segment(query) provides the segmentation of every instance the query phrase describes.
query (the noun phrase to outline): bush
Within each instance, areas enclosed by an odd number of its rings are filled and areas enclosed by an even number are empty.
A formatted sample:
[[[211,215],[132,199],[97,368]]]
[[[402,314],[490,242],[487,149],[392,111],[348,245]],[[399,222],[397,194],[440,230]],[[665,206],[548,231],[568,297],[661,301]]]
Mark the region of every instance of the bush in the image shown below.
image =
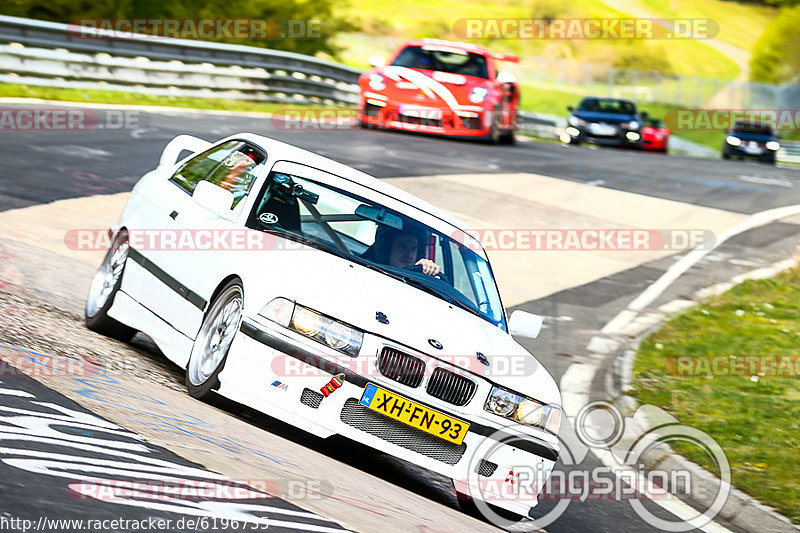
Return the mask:
[[[800,5],[790,8],[784,8],[774,20],[770,23],[765,32],[756,43],[752,59],[750,64],[752,81],[771,83],[790,83],[795,84],[800,81]]]
[[[657,73],[669,75],[674,73],[674,69],[664,52],[660,47],[639,42],[618,47],[617,51],[617,55],[612,65],[615,69],[626,70],[636,70],[642,72]]]
[[[7,0],[0,3],[0,14],[66,23],[85,19],[261,19],[277,21],[282,30],[288,27],[287,21],[292,21],[294,30],[302,25],[296,21],[308,21],[311,32],[302,38],[284,38],[239,40],[211,39],[216,41],[250,45],[314,55],[321,52],[337,58],[339,51],[330,41],[337,32],[356,30],[355,26],[333,15],[333,0],[258,0],[237,3],[235,12],[227,0],[172,0],[168,3],[157,0]]]

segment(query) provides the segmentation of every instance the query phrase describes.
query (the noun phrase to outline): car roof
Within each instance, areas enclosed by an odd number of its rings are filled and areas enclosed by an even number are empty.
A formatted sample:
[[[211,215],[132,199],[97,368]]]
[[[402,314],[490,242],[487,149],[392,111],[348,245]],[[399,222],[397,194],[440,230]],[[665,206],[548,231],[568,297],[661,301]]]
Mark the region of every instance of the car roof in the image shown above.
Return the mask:
[[[465,224],[445,211],[403,190],[356,169],[328,158],[281,141],[264,136],[251,133],[241,133],[229,136],[226,140],[240,139],[249,141],[263,148],[271,158],[274,153],[279,153],[278,160],[285,160],[298,163],[321,170],[356,183],[430,215],[463,232],[470,233]]]
[[[467,43],[437,39],[424,38],[426,39],[417,39],[408,41],[402,46],[439,46],[458,49],[464,51],[476,53],[491,57],[492,53],[488,49],[475,45]]]
[[[582,98],[581,102],[588,100],[609,101],[614,101],[628,103],[635,105],[634,101],[620,98],[608,97],[587,96],[587,97]]]

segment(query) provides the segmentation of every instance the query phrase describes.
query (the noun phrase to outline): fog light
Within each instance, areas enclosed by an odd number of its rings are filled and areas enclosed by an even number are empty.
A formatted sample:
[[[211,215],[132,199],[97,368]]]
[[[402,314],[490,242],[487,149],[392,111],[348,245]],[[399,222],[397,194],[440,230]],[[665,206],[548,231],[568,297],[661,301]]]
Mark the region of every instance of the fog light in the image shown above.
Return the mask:
[[[580,132],[577,128],[571,127],[567,127],[565,131],[566,131],[566,133],[574,137],[574,136],[578,136],[580,133]]]
[[[636,141],[640,139],[640,134],[635,132],[630,132],[626,133],[626,138],[631,141]]]

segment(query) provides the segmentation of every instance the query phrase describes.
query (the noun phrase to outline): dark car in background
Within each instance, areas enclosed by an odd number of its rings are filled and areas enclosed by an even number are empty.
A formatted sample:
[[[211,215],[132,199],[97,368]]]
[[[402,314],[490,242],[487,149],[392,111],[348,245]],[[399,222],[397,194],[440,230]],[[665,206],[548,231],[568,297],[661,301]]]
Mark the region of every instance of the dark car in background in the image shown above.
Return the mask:
[[[730,159],[735,158],[744,159],[748,158],[755,159],[766,163],[775,164],[776,154],[780,147],[777,136],[770,125],[757,122],[737,121],[731,129],[726,132],[726,138],[723,145],[722,152],[723,159]]]
[[[562,141],[572,144],[591,143],[602,145],[627,147],[638,149],[642,147],[642,127],[646,113],[639,113],[633,101],[612,98],[586,97],[580,103],[576,109],[571,106],[567,108],[570,112]]]

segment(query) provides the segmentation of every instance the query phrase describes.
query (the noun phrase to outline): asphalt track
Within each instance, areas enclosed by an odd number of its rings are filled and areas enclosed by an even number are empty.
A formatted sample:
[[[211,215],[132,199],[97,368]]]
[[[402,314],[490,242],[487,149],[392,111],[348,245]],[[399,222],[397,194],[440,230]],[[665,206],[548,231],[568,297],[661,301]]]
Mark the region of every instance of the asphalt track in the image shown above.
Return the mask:
[[[4,162],[0,172],[0,211],[71,198],[128,191],[143,173],[152,168],[163,145],[177,134],[188,133],[211,140],[244,130],[275,137],[328,156],[384,179],[443,174],[484,174],[491,185],[492,174],[534,173],[601,187],[733,212],[748,214],[780,206],[800,203],[797,171],[749,163],[698,160],[669,156],[531,142],[512,147],[501,147],[388,132],[349,129],[292,131],[267,118],[215,115],[187,111],[139,112],[136,127],[116,130],[98,129],[80,132],[0,131],[0,151]],[[556,377],[560,377],[569,363],[585,358],[585,346],[591,336],[674,261],[672,257],[659,259],[593,282],[564,290],[517,306],[547,316],[543,337],[527,345]],[[800,227],[791,222],[770,224],[732,240],[694,268],[653,305],[692,293],[697,288],[730,278],[733,274],[789,256],[795,248]],[[655,531],[640,520],[624,502],[573,502],[565,514],[546,529],[551,532],[584,531]],[[437,492],[426,485],[426,475],[409,465],[374,459],[369,464],[385,470],[384,477],[425,495]],[[3,496],[4,506],[17,501],[17,497]],[[515,190],[498,190],[499,194],[515,195]],[[543,514],[547,509],[548,501],[539,505]]]

